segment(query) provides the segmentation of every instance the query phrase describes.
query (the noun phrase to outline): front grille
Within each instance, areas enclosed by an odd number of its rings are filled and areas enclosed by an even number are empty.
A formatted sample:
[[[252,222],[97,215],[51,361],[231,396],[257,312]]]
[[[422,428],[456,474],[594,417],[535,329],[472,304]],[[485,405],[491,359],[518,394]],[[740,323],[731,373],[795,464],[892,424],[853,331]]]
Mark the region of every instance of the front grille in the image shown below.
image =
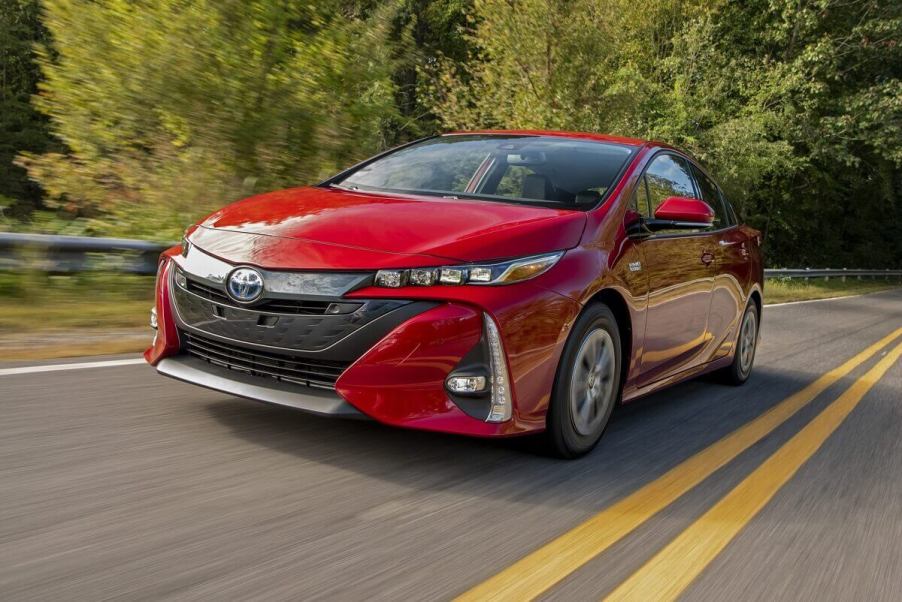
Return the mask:
[[[253,310],[279,313],[309,315],[324,315],[332,302],[328,301],[321,301],[286,299],[271,299],[253,305]],[[220,304],[236,307],[245,307],[236,303],[221,290],[201,283],[194,280],[187,279],[187,290],[192,293],[201,297]],[[342,304],[340,313],[349,313],[360,306],[360,304]]]
[[[287,353],[267,352],[236,346],[181,330],[180,334],[186,352],[218,366],[248,374],[316,388],[333,389],[338,377],[352,362],[319,360],[311,359]]]

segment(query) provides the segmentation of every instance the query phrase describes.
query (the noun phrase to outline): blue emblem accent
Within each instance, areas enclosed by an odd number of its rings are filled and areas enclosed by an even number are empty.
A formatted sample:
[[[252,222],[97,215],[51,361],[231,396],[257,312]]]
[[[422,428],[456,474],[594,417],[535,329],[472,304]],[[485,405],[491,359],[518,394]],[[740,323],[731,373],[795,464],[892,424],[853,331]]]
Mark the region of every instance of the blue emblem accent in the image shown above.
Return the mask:
[[[231,272],[228,278],[226,288],[228,293],[231,298],[240,303],[250,303],[258,299],[263,294],[264,286],[262,275],[257,270],[252,268],[243,267],[235,269]]]

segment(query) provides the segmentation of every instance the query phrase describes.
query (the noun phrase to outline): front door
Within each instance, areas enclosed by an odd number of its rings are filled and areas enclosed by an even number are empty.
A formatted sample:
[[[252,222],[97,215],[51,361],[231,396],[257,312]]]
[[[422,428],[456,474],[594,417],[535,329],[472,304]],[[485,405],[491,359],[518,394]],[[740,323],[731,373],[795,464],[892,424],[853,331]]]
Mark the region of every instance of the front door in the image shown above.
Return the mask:
[[[698,365],[707,361],[710,334],[707,327],[709,309],[716,268],[716,244],[709,231],[687,232],[664,232],[654,234],[640,243],[643,260],[643,270],[648,278],[649,290],[646,325],[640,372],[639,385],[648,384]],[[650,217],[661,202],[669,196],[695,197],[696,193],[687,161],[673,154],[660,154],[653,159],[641,181],[637,193],[637,204],[640,211]]]

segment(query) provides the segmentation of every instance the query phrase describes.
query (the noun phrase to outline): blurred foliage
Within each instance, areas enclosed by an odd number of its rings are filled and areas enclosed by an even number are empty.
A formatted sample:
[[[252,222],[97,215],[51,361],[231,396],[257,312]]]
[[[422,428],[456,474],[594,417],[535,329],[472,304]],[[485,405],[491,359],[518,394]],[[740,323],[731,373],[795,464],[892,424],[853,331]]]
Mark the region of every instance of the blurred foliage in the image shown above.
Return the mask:
[[[69,275],[53,274],[38,271],[12,272],[0,272],[0,334],[65,329],[81,329],[142,328],[148,326],[150,309],[153,304],[154,277],[124,274],[117,272],[87,272]],[[84,355],[98,352],[86,349]]]
[[[0,297],[12,303],[26,306],[43,298],[50,298],[55,302],[75,301],[79,300],[96,301],[99,296],[113,301],[136,300],[148,300],[152,305],[154,280],[154,276],[124,274],[120,272],[85,272],[70,274],[54,274],[38,271],[0,271]],[[84,298],[87,290],[92,291],[90,299]]]
[[[0,5],[0,215],[9,220],[25,218],[41,205],[42,191],[34,180],[29,180],[24,169],[15,165],[14,160],[17,154],[24,151],[42,153],[54,147],[46,118],[31,105],[30,98],[37,90],[37,84],[40,79],[40,70],[34,60],[34,44],[47,41],[47,33],[41,24],[38,0],[4,0]]]
[[[878,267],[902,265],[902,3],[882,0],[643,0],[318,0],[306,4],[274,0],[45,0],[39,21],[36,0],[8,0],[3,9],[1,72],[20,74],[4,83],[3,99],[17,97],[17,121],[34,125],[32,141],[0,140],[0,203],[35,208],[36,198],[9,184],[23,182],[2,154],[7,147],[20,151],[18,162],[44,188],[44,209],[15,217],[5,226],[38,231],[136,236],[161,240],[175,239],[185,225],[226,202],[262,190],[311,183],[388,146],[442,130],[497,127],[586,130],[654,138],[686,148],[709,167],[749,222],[765,231],[769,265]],[[22,100],[34,91],[38,75],[31,58],[34,41],[42,79],[34,104],[50,121],[58,146],[49,138],[41,120]]]
[[[46,205],[82,219],[88,232],[176,239],[187,222],[225,202],[259,191],[314,181],[384,146],[383,123],[395,115],[390,47],[387,42],[391,11],[376,8],[366,16],[337,2],[296,3],[267,0],[152,0],[132,1],[45,0],[44,24],[52,35],[54,55],[46,45],[38,51],[44,78],[35,104],[52,119],[54,131],[67,147],[64,152],[22,154],[21,163],[47,191]]]

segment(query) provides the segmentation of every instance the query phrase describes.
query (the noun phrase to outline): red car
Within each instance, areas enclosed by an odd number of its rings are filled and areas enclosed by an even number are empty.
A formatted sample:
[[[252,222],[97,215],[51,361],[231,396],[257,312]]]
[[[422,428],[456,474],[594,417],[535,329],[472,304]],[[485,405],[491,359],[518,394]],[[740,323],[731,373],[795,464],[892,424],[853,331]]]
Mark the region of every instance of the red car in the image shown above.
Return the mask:
[[[752,369],[762,308],[762,267],[759,232],[741,224],[717,185],[689,155],[661,143],[589,134],[525,131],[487,131],[442,135],[411,143],[371,158],[318,185],[263,194],[234,203],[190,228],[182,245],[162,254],[153,317],[158,334],[144,356],[161,374],[231,394],[328,415],[368,417],[389,425],[480,436],[507,436],[542,432],[550,451],[568,458],[586,453],[600,440],[614,406],[699,374],[717,370],[735,385],[744,382]]]

